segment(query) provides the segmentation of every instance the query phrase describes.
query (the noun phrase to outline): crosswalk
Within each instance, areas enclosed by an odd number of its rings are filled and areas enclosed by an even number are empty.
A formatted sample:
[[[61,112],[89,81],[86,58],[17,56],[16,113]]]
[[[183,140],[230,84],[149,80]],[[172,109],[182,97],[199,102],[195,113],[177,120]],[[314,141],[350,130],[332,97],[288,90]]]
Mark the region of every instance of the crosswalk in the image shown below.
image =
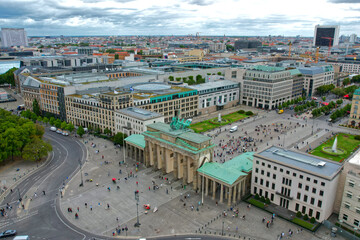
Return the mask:
[[[5,228],[14,224],[20,222],[38,214],[38,210],[37,210],[30,212],[23,216],[19,217],[5,218],[7,217],[2,218],[0,222],[0,228]]]

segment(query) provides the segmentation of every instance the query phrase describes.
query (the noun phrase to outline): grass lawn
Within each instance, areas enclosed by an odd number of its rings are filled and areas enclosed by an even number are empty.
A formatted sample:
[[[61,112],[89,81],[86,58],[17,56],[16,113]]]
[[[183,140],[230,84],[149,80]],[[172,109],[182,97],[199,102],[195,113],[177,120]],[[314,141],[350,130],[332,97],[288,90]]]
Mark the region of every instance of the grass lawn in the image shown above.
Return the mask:
[[[311,230],[313,229],[315,225],[307,221],[303,220],[299,218],[294,218],[292,221],[292,222],[297,224],[307,229]]]
[[[356,136],[348,134],[340,133],[337,136],[337,147],[342,149],[346,151],[346,153],[342,155],[338,156],[335,156],[324,153],[322,150],[323,147],[329,147],[331,148],[334,142],[335,138],[335,137],[332,138],[327,141],[316,148],[312,151],[311,150],[311,154],[331,160],[339,162],[341,162],[349,157],[351,153],[355,151],[360,144],[360,141],[353,138]]]
[[[262,202],[253,198],[252,198],[248,200],[248,202],[255,206],[259,207],[260,208],[265,208],[265,203]]]
[[[203,121],[198,123],[192,124],[191,124],[190,128],[194,130],[195,132],[199,133],[203,132],[216,128],[220,126],[227,125],[245,118],[248,117],[247,115],[238,113],[239,112],[235,112],[233,113],[232,113],[222,116],[222,119],[228,120],[220,123],[217,122],[218,118],[217,117],[212,119]]]

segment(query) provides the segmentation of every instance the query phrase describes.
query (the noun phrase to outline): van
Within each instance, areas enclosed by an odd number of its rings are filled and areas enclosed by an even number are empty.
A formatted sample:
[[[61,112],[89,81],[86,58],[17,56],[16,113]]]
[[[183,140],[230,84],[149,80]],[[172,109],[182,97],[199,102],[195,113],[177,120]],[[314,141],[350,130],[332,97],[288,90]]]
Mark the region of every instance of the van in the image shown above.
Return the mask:
[[[12,240],[30,240],[30,239],[28,235],[25,235],[21,236],[17,236]]]
[[[234,126],[230,128],[230,133],[237,131],[238,127],[239,126]]]
[[[50,127],[50,130],[55,132],[57,130],[56,127]]]

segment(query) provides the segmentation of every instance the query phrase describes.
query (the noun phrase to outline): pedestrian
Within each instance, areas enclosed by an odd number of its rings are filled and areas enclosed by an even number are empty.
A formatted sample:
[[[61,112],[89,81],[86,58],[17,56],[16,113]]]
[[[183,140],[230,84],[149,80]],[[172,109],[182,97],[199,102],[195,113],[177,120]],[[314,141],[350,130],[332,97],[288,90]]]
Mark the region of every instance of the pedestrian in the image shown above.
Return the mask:
[[[75,213],[75,219],[78,219],[79,216],[78,213]]]
[[[107,209],[111,208],[110,207],[109,203],[107,203]]]
[[[149,192],[151,189],[149,185],[149,187]]]
[[[136,181],[136,185],[138,186],[138,181]]]
[[[79,212],[79,207],[77,207],[77,211]]]
[[[119,220],[119,218],[117,216],[116,219],[117,223]]]
[[[42,191],[44,196],[45,195],[46,195],[44,190]]]
[[[90,205],[90,209],[92,212],[93,207],[92,209],[92,205]]]
[[[85,208],[87,208],[87,203],[85,203]]]

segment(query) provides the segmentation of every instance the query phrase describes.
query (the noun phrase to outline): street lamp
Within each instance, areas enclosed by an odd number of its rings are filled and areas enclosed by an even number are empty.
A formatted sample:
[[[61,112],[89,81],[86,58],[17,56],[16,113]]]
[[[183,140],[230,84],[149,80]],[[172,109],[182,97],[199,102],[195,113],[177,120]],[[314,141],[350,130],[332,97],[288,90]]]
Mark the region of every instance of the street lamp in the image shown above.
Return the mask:
[[[139,192],[137,191],[135,191],[135,197],[137,209],[137,221],[134,225],[134,227],[140,227],[141,223],[140,225],[139,220],[138,208],[139,202]]]
[[[80,185],[78,186],[82,187],[83,185],[83,180],[82,167],[82,163],[80,157],[78,160],[80,167],[81,181]]]
[[[222,237],[224,234],[224,220],[222,223]]]
[[[204,175],[202,175],[202,205],[204,201]]]
[[[125,137],[125,131],[123,126],[122,130],[123,128],[123,133],[122,131],[123,137],[123,160],[124,164],[126,160],[125,154],[126,156],[125,149],[126,151],[125,143],[125,139],[124,141]]]

